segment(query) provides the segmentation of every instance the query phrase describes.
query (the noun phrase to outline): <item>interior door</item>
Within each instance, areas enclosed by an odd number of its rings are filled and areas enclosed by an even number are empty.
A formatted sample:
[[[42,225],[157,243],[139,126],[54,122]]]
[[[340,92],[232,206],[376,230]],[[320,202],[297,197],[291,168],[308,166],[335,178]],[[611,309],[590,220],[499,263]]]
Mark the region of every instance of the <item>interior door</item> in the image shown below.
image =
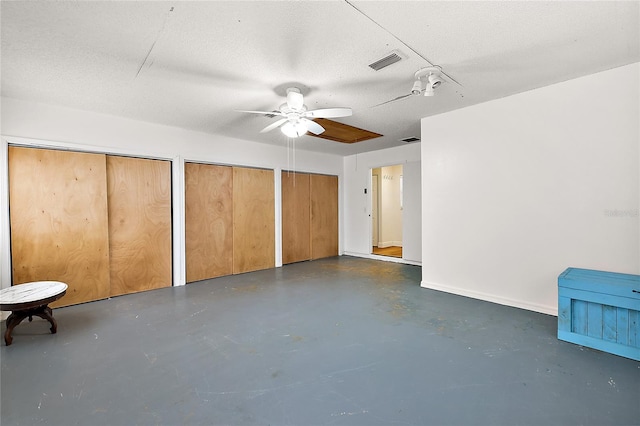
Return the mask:
[[[311,259],[310,190],[310,174],[298,173],[287,171],[283,171],[281,176],[282,194],[282,250],[283,264],[297,262]]]
[[[233,167],[205,164],[185,163],[185,210],[186,282],[191,282],[233,274]]]
[[[61,281],[69,286],[66,295],[61,299],[51,304],[52,307],[63,306],[101,299],[109,297],[110,283],[106,166],[105,155],[20,147],[9,147],[8,153],[12,272],[13,284],[44,280]]]
[[[111,290],[112,296],[171,286],[172,282],[171,163],[167,161],[115,156],[107,156],[107,169]]]
[[[338,255],[338,176],[321,175],[313,174],[310,178],[311,214],[311,258],[315,259],[334,256]]]
[[[233,167],[233,270],[234,274],[275,267],[275,212],[274,189],[274,170],[257,169]]]

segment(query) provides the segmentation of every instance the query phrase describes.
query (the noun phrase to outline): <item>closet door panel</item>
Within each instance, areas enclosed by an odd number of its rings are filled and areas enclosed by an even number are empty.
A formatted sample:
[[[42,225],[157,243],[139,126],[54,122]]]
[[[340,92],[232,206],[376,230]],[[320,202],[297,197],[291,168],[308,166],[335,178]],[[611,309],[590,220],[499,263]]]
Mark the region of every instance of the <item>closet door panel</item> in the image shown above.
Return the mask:
[[[165,161],[113,156],[107,156],[107,169],[111,284],[111,296],[171,286],[172,281],[171,206],[171,162]]]
[[[311,259],[310,198],[310,175],[307,174],[282,171],[282,246],[283,264],[285,264],[307,260]]]
[[[274,174],[272,170],[241,168],[233,167],[233,174],[233,270],[234,274],[275,267],[275,229]]]
[[[187,283],[220,276],[233,274],[233,201],[232,194],[233,168],[225,166],[191,163],[185,163],[185,180],[186,230],[186,277]]]
[[[109,297],[109,257],[106,172],[105,155],[20,147],[8,147],[11,244],[13,284],[49,280],[65,282],[69,287],[65,296],[51,305],[52,307],[63,306],[101,299]]]
[[[338,255],[338,180],[337,176],[318,175],[313,174],[310,179],[311,213],[311,258],[316,259]]]

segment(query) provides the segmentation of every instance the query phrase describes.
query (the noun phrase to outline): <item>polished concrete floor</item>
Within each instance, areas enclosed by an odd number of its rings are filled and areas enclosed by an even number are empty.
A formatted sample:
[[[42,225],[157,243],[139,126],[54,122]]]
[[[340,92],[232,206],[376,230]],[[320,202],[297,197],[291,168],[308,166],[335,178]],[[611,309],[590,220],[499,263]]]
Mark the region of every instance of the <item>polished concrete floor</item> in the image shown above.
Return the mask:
[[[541,425],[628,425],[640,423],[640,362],[556,340],[557,318],[420,288],[420,267],[343,256],[148,292],[54,310],[59,333],[49,335],[47,323],[38,319],[17,326],[12,346],[1,346],[1,426],[20,425]]]

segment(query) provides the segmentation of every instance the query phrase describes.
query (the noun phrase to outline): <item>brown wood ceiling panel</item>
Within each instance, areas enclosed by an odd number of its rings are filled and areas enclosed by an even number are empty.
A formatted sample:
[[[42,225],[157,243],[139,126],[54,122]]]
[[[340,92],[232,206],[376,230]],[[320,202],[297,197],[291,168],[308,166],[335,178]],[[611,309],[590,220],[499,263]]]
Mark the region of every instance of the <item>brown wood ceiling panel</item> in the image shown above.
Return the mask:
[[[232,274],[233,272],[233,208],[232,187],[233,171],[232,167],[205,164],[185,163],[185,189],[186,279],[187,283]]]
[[[331,120],[322,118],[317,118],[312,121],[314,121],[324,127],[325,131],[319,135],[315,135],[309,132],[308,135],[320,138],[348,144],[360,142],[376,138],[383,135],[366,130]]]
[[[111,295],[118,295],[171,286],[172,282],[171,193],[171,163],[167,161],[113,156],[107,156],[107,171],[111,276]]]
[[[50,306],[64,306],[101,299],[108,297],[110,284],[106,168],[105,155],[18,147],[9,147],[9,191],[13,284],[35,281],[61,281],[69,286],[65,296]]]

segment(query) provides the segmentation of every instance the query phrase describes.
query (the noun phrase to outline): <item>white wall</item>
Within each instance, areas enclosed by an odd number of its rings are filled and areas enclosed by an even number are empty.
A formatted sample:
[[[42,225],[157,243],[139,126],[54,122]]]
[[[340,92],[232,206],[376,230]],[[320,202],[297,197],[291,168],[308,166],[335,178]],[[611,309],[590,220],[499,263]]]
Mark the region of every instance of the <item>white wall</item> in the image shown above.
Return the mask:
[[[0,145],[0,283],[3,288],[10,285],[10,274],[7,163],[7,144],[15,144],[139,156],[143,157],[169,159],[173,161],[174,261],[174,285],[183,285],[185,280],[184,251],[184,160],[275,169],[276,217],[276,265],[281,267],[281,221],[280,170],[293,167],[288,162],[286,143],[281,146],[275,146],[190,131],[178,128],[55,106],[1,98],[1,132],[3,136]],[[339,175],[339,202],[343,197],[343,158],[339,156],[301,151],[297,151],[295,167],[298,171]],[[339,205],[340,240],[339,249],[342,253],[342,206]]]
[[[400,178],[402,174],[402,165],[395,165],[380,168],[380,176],[379,180],[380,192],[380,233],[378,246],[382,248],[393,246],[402,246],[403,226],[403,218],[401,206]]]
[[[344,157],[344,253],[361,257],[370,257],[371,245],[371,168],[402,164],[404,176],[403,244],[403,259],[409,263],[419,264],[422,259],[421,255],[420,190],[420,162],[415,160],[420,159],[420,144],[415,143],[403,146],[375,151]],[[383,259],[393,261],[392,257]],[[367,193],[363,193],[366,187]]]
[[[281,147],[186,130],[179,128],[49,105],[21,101],[9,98],[1,98],[1,131],[4,136],[16,136],[27,138],[105,148],[113,152],[127,151],[170,158],[179,156],[188,160],[208,161],[226,164],[233,164],[269,168],[277,167],[286,169],[294,165],[287,163],[286,140]],[[296,170],[338,175],[342,173],[342,156],[302,151],[296,151]]]
[[[640,132],[639,85],[640,68],[638,63],[422,120],[422,248],[423,286],[551,314],[557,314],[557,276],[568,266],[638,274],[640,270]]]
[[[409,226],[403,226],[402,236],[403,244],[403,259],[419,264],[422,262],[422,224],[421,181],[421,163],[416,161],[404,163],[403,168],[403,223]]]

